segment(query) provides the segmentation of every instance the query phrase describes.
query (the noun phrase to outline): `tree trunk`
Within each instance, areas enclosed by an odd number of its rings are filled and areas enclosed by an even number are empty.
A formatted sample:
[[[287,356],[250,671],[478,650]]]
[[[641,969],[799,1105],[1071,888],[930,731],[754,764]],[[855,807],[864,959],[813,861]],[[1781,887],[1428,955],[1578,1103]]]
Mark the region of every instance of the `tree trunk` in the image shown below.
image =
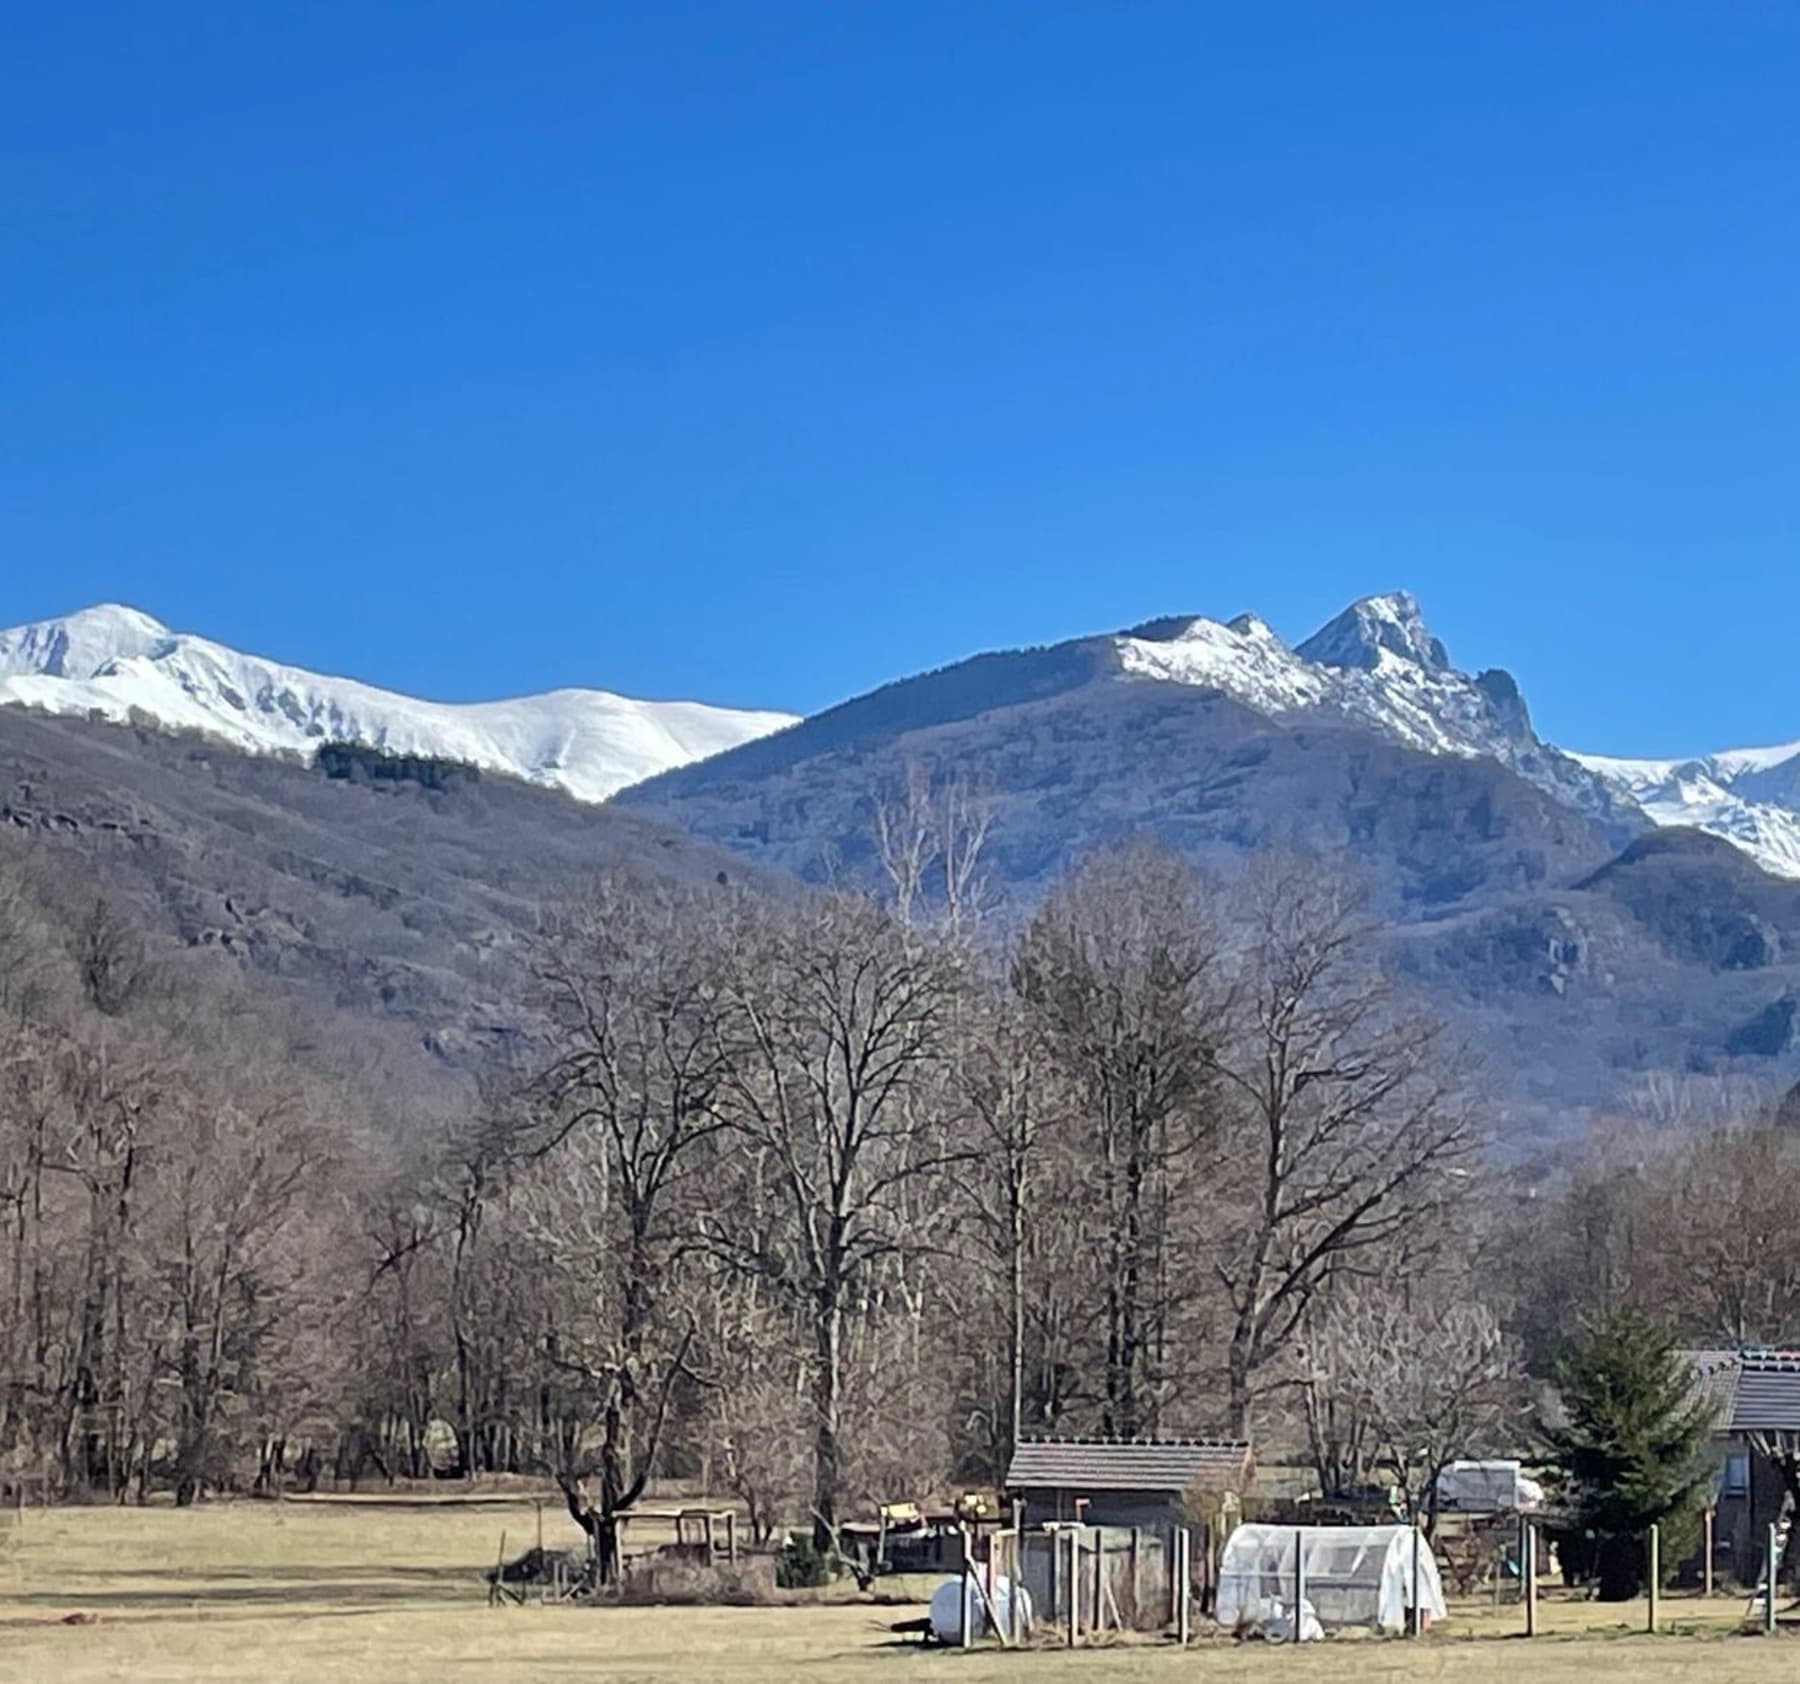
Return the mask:
[[[817,1371],[814,1384],[815,1422],[813,1510],[813,1538],[815,1549],[825,1555],[836,1548],[836,1502],[839,1479],[839,1441],[843,1313],[836,1292],[827,1287],[821,1291],[816,1313]]]
[[[1025,1341],[1025,1270],[1023,1209],[1016,1199],[1011,1213],[1010,1258],[1010,1318],[1009,1379],[1010,1399],[1008,1459],[1017,1451],[1023,1432]],[[1005,1478],[1006,1468],[998,1470],[1001,1479]]]
[[[1248,1437],[1250,1413],[1250,1341],[1247,1329],[1240,1325],[1232,1340],[1228,1356],[1228,1431],[1231,1437],[1241,1439]]]

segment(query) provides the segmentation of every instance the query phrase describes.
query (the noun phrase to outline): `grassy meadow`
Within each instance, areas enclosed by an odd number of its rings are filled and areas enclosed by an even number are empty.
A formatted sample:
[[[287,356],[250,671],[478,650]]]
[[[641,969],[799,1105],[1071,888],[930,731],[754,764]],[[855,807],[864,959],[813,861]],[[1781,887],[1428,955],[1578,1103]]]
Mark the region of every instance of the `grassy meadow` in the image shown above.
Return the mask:
[[[608,1679],[770,1684],[775,1680],[957,1679],[969,1684],[1028,1679],[1439,1680],[1484,1684],[1611,1679],[1742,1684],[1800,1676],[1800,1639],[1739,1639],[1740,1599],[1665,1601],[1666,1636],[1644,1637],[1642,1604],[1614,1608],[1546,1598],[1540,1640],[1524,1646],[1516,1607],[1469,1603],[1423,1644],[1346,1638],[1298,1650],[1204,1638],[1185,1654],[1167,1645],[1135,1642],[1079,1651],[930,1653],[889,1635],[888,1622],[919,1610],[836,1598],[812,1606],[757,1608],[488,1607],[483,1579],[505,1529],[509,1555],[536,1542],[537,1513],[529,1499],[479,1501],[337,1499],[264,1504],[29,1511],[9,1526],[0,1547],[0,1677],[9,1680],[279,1680]],[[576,1543],[579,1534],[551,1502],[542,1508],[546,1544]]]

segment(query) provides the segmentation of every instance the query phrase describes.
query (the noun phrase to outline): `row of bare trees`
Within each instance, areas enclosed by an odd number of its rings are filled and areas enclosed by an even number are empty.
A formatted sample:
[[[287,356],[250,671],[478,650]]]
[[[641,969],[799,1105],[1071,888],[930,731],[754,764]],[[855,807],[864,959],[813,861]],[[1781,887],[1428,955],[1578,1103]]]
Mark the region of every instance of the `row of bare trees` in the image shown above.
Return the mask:
[[[907,917],[918,866],[902,871],[896,909],[841,891],[780,899],[610,879],[549,923],[534,958],[532,1042],[540,1055],[461,1158],[452,1239],[439,1247],[463,1466],[493,1467],[475,1419],[502,1391],[541,1416],[503,1439],[555,1475],[607,1564],[651,1472],[682,1466],[735,1490],[761,1524],[798,1509],[829,1548],[847,1502],[868,1502],[948,1475],[991,1476],[1026,1431],[1246,1431],[1266,1399],[1295,1392],[1301,1334],[1335,1284],[1378,1274],[1451,1221],[1477,1141],[1454,1061],[1439,1031],[1398,1003],[1374,966],[1354,903],[1331,879],[1301,867],[1270,868],[1228,891],[1160,852],[1137,849],[1091,861],[1007,943],[976,939],[965,918]],[[416,1280],[416,1223],[400,1225],[390,1293]],[[507,1328],[473,1353],[470,1281]]]
[[[63,1493],[112,1496],[506,1472],[553,1478],[612,1573],[625,1520],[653,1477],[684,1476],[738,1497],[759,1535],[804,1520],[827,1549],[848,1509],[957,1480],[992,1480],[1025,1433],[1248,1433],[1285,1442],[1336,1489],[1388,1473],[1426,1507],[1442,1462],[1517,1442],[1524,1361],[1542,1364],[1583,1312],[1626,1296],[1667,1307],[1696,1339],[1773,1340],[1800,1331],[1793,1140],[1768,1123],[1705,1130],[1664,1119],[1601,1132],[1585,1161],[1530,1181],[1481,1155],[1468,1063],[1384,978],[1354,894],[1314,865],[1264,860],[1229,884],[1142,846],[1090,859],[1015,930],[984,926],[968,816],[925,791],[879,832],[892,894],[748,892],[611,875],[547,916],[514,990],[519,1066],[410,1118],[375,1072],[230,977],[160,954],[107,902],[50,904],[22,868],[0,871],[0,1472],[44,1472]]]

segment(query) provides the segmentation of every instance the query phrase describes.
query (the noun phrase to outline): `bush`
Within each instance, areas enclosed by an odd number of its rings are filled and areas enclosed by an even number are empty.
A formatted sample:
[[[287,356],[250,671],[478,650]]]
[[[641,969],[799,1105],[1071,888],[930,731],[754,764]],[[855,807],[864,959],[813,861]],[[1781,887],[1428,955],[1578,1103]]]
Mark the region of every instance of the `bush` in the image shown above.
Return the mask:
[[[802,1533],[792,1533],[776,1558],[776,1585],[783,1589],[806,1589],[822,1587],[830,1581],[831,1571],[829,1559],[816,1549],[810,1537]]]
[[[705,1606],[766,1606],[776,1603],[776,1585],[771,1580],[767,1558],[734,1566],[707,1566],[687,1560],[656,1558],[633,1564],[612,1598],[622,1605]]]

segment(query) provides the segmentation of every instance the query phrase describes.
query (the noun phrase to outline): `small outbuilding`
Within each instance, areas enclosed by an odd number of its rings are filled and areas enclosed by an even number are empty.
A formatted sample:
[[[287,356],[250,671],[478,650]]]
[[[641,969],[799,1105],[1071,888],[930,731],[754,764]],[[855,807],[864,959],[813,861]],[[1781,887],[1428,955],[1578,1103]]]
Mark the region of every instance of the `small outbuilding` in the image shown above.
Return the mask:
[[[1788,1512],[1788,1470],[1800,1466],[1800,1350],[1747,1349],[1738,1351],[1693,1351],[1696,1396],[1712,1411],[1718,1470],[1713,1485],[1715,1569],[1753,1586],[1764,1572],[1766,1528]]]
[[[1094,1526],[1165,1530],[1191,1522],[1185,1501],[1191,1493],[1243,1494],[1255,1473],[1249,1442],[1207,1439],[1037,1438],[1019,1442],[1007,1473],[1006,1490],[1025,1505],[1026,1525],[1081,1521]]]
[[[1406,1628],[1409,1609],[1417,1605],[1427,1621],[1442,1618],[1445,1611],[1441,1581],[1430,1543],[1411,1526],[1297,1527],[1242,1524],[1226,1540],[1219,1570],[1215,1614],[1218,1624],[1232,1630],[1282,1636],[1292,1635],[1298,1591],[1303,1635],[1355,1626],[1396,1634]]]

